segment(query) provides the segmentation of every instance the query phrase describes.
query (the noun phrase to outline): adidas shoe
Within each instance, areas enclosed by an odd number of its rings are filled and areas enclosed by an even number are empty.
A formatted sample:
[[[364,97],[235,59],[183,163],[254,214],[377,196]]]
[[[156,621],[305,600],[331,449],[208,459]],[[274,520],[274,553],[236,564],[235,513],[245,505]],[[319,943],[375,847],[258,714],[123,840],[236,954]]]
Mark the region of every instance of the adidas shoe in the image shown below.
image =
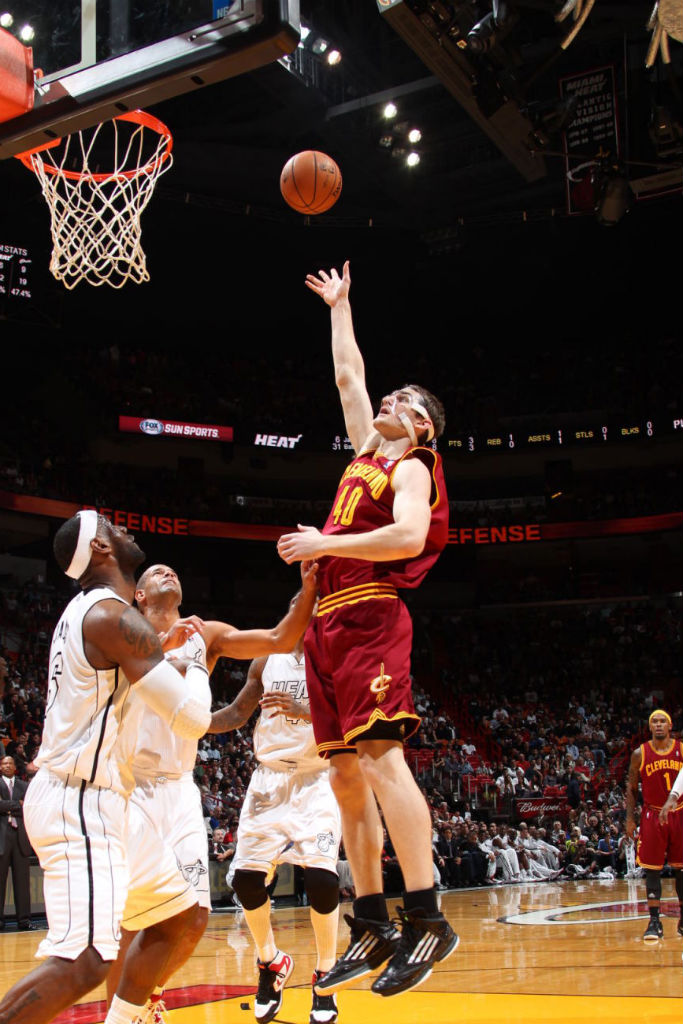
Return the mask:
[[[657,918],[651,917],[643,937],[644,942],[656,942],[663,938],[663,927],[661,922],[657,916]]]
[[[350,944],[344,953],[324,976],[315,983],[315,990],[321,995],[328,995],[354,980],[364,977],[391,957],[398,947],[401,934],[391,921],[377,921],[358,918],[345,914],[344,918],[351,930]]]
[[[254,1005],[255,1017],[258,1024],[266,1024],[274,1018],[282,1006],[283,989],[294,967],[293,959],[289,955],[279,950],[270,962],[266,963],[257,960],[259,971],[258,987]]]
[[[338,1012],[336,997],[334,994],[326,995],[320,995],[316,990],[316,985],[324,976],[324,972],[315,970],[313,974],[312,983],[312,1006],[308,1024],[333,1024],[337,1020]]]
[[[430,916],[421,908],[408,911],[397,907],[402,924],[401,937],[398,947],[385,969],[372,985],[372,991],[383,996],[392,996],[414,988],[429,977],[435,963],[445,959],[454,952],[458,945],[459,938],[442,914]]]

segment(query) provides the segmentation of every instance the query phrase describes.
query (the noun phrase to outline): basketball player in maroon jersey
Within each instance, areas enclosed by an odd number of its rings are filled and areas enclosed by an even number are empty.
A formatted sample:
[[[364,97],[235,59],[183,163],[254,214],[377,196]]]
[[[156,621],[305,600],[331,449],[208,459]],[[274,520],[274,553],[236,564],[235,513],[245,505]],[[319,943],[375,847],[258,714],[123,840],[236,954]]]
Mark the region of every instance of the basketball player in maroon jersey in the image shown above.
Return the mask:
[[[384,397],[375,416],[366,388],[364,365],[354,334],[349,296],[350,276],[348,261],[340,278],[336,270],[308,276],[306,283],[331,309],[333,363],[347,430],[356,454],[343,476],[324,530],[304,526],[280,538],[277,549],[287,563],[312,557],[319,561],[320,602],[304,639],[312,718],[319,754],[331,760],[330,778],[341,809],[343,836],[356,890],[349,948],[315,988],[324,995],[390,961],[371,988],[386,997],[416,987],[456,948],[459,939],[438,909],[434,890],[429,809],[403,757],[403,741],[420,726],[411,697],[410,662],[413,623],[396,589],[417,587],[447,542],[448,508],[441,457],[427,443],[444,430],[442,403],[423,388],[411,384]],[[380,805],[402,871],[406,889],[400,931],[389,921],[381,874],[382,826],[376,802]]]
[[[663,806],[670,807],[669,796],[679,773],[683,767],[683,747],[680,740],[671,737],[672,721],[668,713],[660,708],[650,714],[649,723],[652,739],[634,751],[630,763],[626,794],[626,832],[633,839],[635,828],[635,810],[639,780],[641,785],[643,805],[637,851],[637,862],[646,872],[647,897],[650,919],[643,938],[647,942],[656,942],[663,937],[663,928],[659,917],[661,896],[661,871],[666,860],[674,872],[680,911],[678,934],[683,936],[683,797],[678,799],[672,813],[665,816],[661,814]]]

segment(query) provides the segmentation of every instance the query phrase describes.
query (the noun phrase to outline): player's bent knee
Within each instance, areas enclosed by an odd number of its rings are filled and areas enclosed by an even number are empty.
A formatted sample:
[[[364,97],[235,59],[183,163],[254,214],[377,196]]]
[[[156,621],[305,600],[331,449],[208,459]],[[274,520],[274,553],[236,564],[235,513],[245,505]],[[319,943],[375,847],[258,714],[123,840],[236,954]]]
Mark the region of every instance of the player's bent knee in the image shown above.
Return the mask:
[[[61,970],[71,973],[74,985],[84,994],[105,981],[112,965],[112,961],[105,961],[94,947],[89,947],[73,961],[65,961],[60,958],[53,958],[59,962]]]
[[[232,884],[233,889],[245,910],[256,910],[269,900],[265,884],[266,876],[265,872],[242,869],[236,869]]]
[[[335,910],[339,902],[339,878],[334,872],[325,869],[310,867],[305,867],[304,872],[304,884],[310,905],[318,914],[329,914]]]
[[[658,900],[661,899],[661,893],[662,889],[661,880],[661,874],[659,870],[646,869],[645,875],[646,879],[646,889],[648,899]]]

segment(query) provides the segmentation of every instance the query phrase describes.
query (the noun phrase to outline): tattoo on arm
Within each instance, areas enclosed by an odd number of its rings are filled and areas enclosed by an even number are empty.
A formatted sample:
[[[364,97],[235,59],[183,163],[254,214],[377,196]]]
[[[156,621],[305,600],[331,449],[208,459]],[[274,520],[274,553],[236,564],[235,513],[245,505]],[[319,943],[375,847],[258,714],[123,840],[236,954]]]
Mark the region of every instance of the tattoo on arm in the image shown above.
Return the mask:
[[[160,643],[157,635],[149,624],[136,609],[128,607],[124,611],[119,620],[119,629],[132,655],[144,661],[149,661],[151,669],[159,660]]]

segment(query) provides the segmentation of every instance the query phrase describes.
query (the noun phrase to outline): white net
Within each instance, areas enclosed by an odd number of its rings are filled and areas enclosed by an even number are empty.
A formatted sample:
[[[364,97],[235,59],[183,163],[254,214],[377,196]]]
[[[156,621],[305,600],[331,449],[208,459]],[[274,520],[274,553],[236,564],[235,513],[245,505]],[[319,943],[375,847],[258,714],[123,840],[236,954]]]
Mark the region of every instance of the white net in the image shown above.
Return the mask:
[[[135,111],[71,135],[46,148],[21,155],[22,162],[37,175],[50,210],[53,247],[50,269],[55,278],[71,289],[84,280],[95,286],[105,284],[119,289],[128,281],[142,283],[150,279],[141,242],[141,215],[150,199],[157,180],[172,164],[170,131],[160,121],[141,111]]]

